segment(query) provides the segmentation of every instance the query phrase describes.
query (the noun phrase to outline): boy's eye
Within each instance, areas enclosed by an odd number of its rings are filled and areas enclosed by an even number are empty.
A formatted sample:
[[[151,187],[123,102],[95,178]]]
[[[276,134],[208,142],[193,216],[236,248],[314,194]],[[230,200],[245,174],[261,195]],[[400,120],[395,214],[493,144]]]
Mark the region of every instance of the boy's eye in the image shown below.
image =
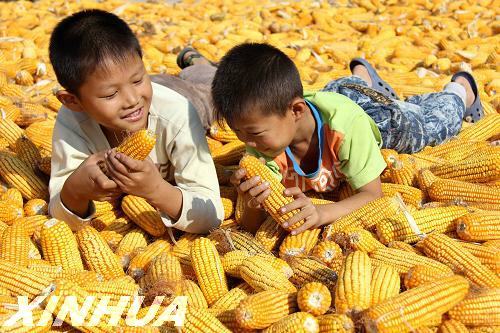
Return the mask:
[[[143,81],[143,77],[142,77],[138,80],[136,80],[132,83],[137,84],[138,84],[142,82]]]
[[[117,94],[117,92],[116,90],[113,94],[102,97],[102,98],[109,99],[113,97]]]

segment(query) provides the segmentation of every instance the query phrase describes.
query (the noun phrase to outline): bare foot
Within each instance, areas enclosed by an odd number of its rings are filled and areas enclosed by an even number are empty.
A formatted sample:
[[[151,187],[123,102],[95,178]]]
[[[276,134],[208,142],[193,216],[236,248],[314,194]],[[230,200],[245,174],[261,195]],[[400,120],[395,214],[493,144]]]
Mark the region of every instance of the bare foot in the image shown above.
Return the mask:
[[[192,65],[199,64],[210,64],[210,63],[205,57],[201,56],[202,57],[195,57],[191,58],[191,63]],[[185,53],[183,57],[183,61],[186,62],[189,58],[192,55],[198,53],[193,51],[189,51]]]
[[[471,106],[474,101],[476,97],[468,80],[465,78],[461,76],[458,77],[453,81],[461,85],[465,88],[466,92],[466,106],[467,108]]]
[[[367,83],[369,87],[372,87],[372,81],[368,72],[367,68],[361,64],[359,64],[354,66],[352,71],[353,75],[355,75],[360,77]]]

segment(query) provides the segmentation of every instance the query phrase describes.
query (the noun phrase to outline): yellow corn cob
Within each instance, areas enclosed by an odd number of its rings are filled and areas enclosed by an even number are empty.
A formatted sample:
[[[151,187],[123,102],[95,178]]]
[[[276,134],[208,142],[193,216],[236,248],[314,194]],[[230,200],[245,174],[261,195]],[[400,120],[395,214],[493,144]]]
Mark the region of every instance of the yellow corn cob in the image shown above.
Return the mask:
[[[330,308],[332,299],[330,292],[326,286],[318,282],[312,282],[304,284],[297,294],[297,302],[300,310],[304,312],[310,313],[315,316],[323,315]]]
[[[147,246],[146,236],[145,232],[138,228],[134,228],[135,224],[134,224],[127,219],[123,218],[116,220],[109,226],[100,232],[101,237],[103,238],[113,251],[117,250],[118,246],[125,236],[130,232],[137,232],[141,233],[144,239],[144,243],[135,247],[143,247]],[[118,255],[121,257],[123,255]]]
[[[23,210],[20,208],[15,206],[12,202],[8,201],[0,201],[0,220],[4,221],[8,224],[12,224],[16,219],[23,217]]]
[[[52,95],[47,95],[43,100],[43,105],[57,112],[60,108],[62,105],[62,103],[58,100],[56,96]]]
[[[342,250],[338,244],[332,241],[320,241],[314,248],[311,254],[313,257],[317,258],[325,264],[334,270],[339,271],[343,264],[343,257]]]
[[[458,162],[454,162],[430,168],[431,171],[437,176],[447,179],[454,179],[464,181],[479,183],[485,183],[500,178],[500,168],[498,167],[500,164],[500,153],[495,154],[488,154],[471,159]]]
[[[231,276],[241,278],[240,271],[240,265],[246,260],[250,258],[253,254],[247,251],[241,250],[235,250],[226,253],[221,259],[221,262],[225,273]]]
[[[221,223],[219,227],[222,229],[228,230],[231,229],[238,228],[238,223],[233,219],[226,219]]]
[[[116,149],[117,153],[122,153],[134,159],[139,160],[144,160],[149,154],[153,148],[156,142],[156,136],[153,131],[149,130],[140,130],[127,137]]]
[[[456,220],[457,232],[458,235],[461,239],[469,241],[484,241],[500,239],[500,212],[496,211],[478,211],[462,216]]]
[[[232,141],[223,145],[223,146],[212,151],[212,156],[215,163],[225,166],[236,164],[240,160],[243,155],[245,151],[245,143],[241,141],[237,140],[236,141]]]
[[[233,215],[234,211],[234,202],[227,198],[221,198],[224,210],[224,219],[228,219]]]
[[[235,310],[223,310],[216,308],[210,308],[208,311],[213,315],[227,328],[234,333],[252,333],[257,331],[255,330],[242,328],[238,323],[236,319],[236,314]]]
[[[264,221],[256,232],[255,236],[255,240],[264,246],[265,249],[272,251],[280,244],[287,234],[285,230],[270,216],[268,216],[265,221]]]
[[[0,280],[0,286],[9,290],[13,296],[27,296],[30,300],[37,296],[46,288],[50,285],[51,281],[50,277],[49,277],[44,274],[36,272],[30,269],[5,260],[0,260],[0,276],[2,277]]]
[[[233,310],[238,306],[240,302],[248,296],[248,293],[244,289],[237,287],[233,287],[230,291],[220,298],[213,304],[211,308],[218,309],[222,311]]]
[[[52,320],[44,320],[46,315],[44,310],[39,308],[32,309],[32,315],[31,315],[33,326],[29,325],[25,325],[22,320],[17,321],[12,325],[7,326],[3,326],[4,322],[3,318],[0,316],[0,325],[2,325],[2,333],[40,333],[51,332],[52,324]],[[17,304],[17,301],[14,297],[14,304]],[[9,315],[5,317],[5,320],[11,316]]]
[[[121,296],[138,296],[139,286],[131,282],[115,281],[115,279],[96,283],[92,281],[80,284],[78,285],[90,294],[96,296],[98,300],[103,298],[102,297],[109,296],[109,306],[116,306],[119,301]]]
[[[65,279],[65,280],[73,282],[79,285],[83,284],[94,283],[100,283],[104,281],[103,276],[97,273],[97,272],[85,270],[84,271],[76,272],[77,273],[71,272],[62,272],[61,274],[61,278]]]
[[[217,229],[212,231],[208,237],[211,240],[215,243],[217,250],[220,254],[224,254],[230,251],[235,250],[244,250],[253,253],[272,254],[264,248],[264,246],[257,242],[253,236],[247,233],[239,231]]]
[[[22,127],[27,127],[32,124],[36,122],[43,121],[49,119],[54,118],[58,115],[51,110],[46,108],[41,104],[26,102],[16,102],[15,105],[21,110],[21,114],[15,119],[15,123]]]
[[[432,232],[449,232],[455,230],[455,224],[454,220],[468,213],[468,211],[465,207],[455,206],[444,207],[428,208],[417,211],[410,214],[413,218],[420,231],[424,234]],[[418,234],[411,228],[409,220],[405,214],[400,213],[377,224],[377,235],[381,242],[385,244],[395,240],[402,241],[409,243],[413,243],[419,240],[422,235]]]
[[[9,261],[23,267],[27,267],[28,263],[29,254],[30,246],[31,242],[24,225],[19,223],[14,224],[9,226],[4,230],[0,236],[0,259]]]
[[[122,217],[123,213],[121,211],[117,210],[111,210],[92,219],[90,223],[92,227],[94,227],[96,230],[101,231],[111,224],[116,220],[121,217]]]
[[[290,280],[294,284],[299,287],[309,282],[320,282],[328,287],[329,289],[334,287],[337,280],[337,273],[324,264],[319,261],[318,259],[302,257],[293,257],[289,260],[289,264],[292,269],[294,273]]]
[[[362,228],[369,229],[374,226],[380,221],[387,217],[392,216],[399,212],[400,208],[399,204],[395,198],[391,197],[383,197],[370,202],[362,207],[339,219],[326,227],[322,235],[324,240],[330,240],[336,233],[349,230],[355,228]]]
[[[421,252],[420,252],[411,245],[407,243],[399,241],[392,241],[387,244],[387,247],[401,250],[417,254],[421,254]]]
[[[319,333],[350,333],[354,332],[354,324],[351,319],[347,316],[342,314],[328,314],[317,317],[319,324]]]
[[[309,229],[295,235],[291,234],[287,235],[282,242],[279,248],[279,256],[282,258],[286,258],[290,256],[308,256],[318,241],[319,235],[321,231],[320,227],[315,229]]]
[[[216,140],[220,142],[229,142],[234,141],[239,139],[236,135],[228,125],[224,120],[224,122],[220,124],[216,122],[211,125],[209,132],[211,137]]]
[[[468,333],[469,331],[466,326],[462,323],[458,321],[451,319],[443,321],[438,330],[441,333]]]
[[[25,129],[25,133],[36,145],[40,147],[42,156],[44,157],[43,150],[50,152],[52,151],[52,138],[53,130],[55,123],[55,121],[51,119],[44,121],[39,121],[32,124]]]
[[[376,239],[373,234],[368,231],[364,229],[354,229],[346,233],[347,242],[347,246],[351,249],[356,251],[371,252],[378,248],[386,247]]]
[[[212,242],[206,238],[202,237],[193,241],[191,248],[191,261],[200,287],[209,305],[211,305],[226,293],[228,292],[228,288],[226,278],[218,252]]]
[[[399,274],[406,274],[410,269],[412,267],[419,264],[433,269],[444,274],[452,273],[452,270],[447,266],[433,259],[420,255],[405,251],[392,248],[387,248],[383,249],[378,249],[369,254],[372,261],[372,265],[377,268],[377,263],[389,265],[396,269]]]
[[[153,243],[149,244],[144,250],[136,255],[131,259],[129,264],[127,273],[135,279],[137,280],[143,276],[147,270],[151,262],[154,258],[162,253],[170,251],[171,245],[167,240],[163,239],[156,239]]]
[[[371,266],[370,259],[365,252],[355,251],[346,257],[344,266],[340,272],[335,291],[335,308],[338,313],[356,314],[370,306],[370,294]]]
[[[481,245],[474,243],[460,242],[461,246],[476,257],[477,257],[482,264],[488,267],[496,273],[500,275],[500,249],[493,247],[485,246],[485,243],[481,244]]]
[[[170,253],[164,252],[154,258],[151,263],[145,275],[140,281],[141,288],[146,289],[151,286],[155,284],[158,280],[162,278],[171,281],[178,281],[183,278],[181,266],[179,260],[174,256]]]
[[[46,201],[42,199],[30,199],[24,206],[24,215],[27,216],[42,215],[46,215],[48,212],[48,205]]]
[[[496,240],[491,240],[483,243],[482,245],[484,246],[500,249],[500,239]]]
[[[50,176],[51,172],[51,157],[49,156],[47,157],[43,157],[38,161],[37,166],[40,171],[49,176]]]
[[[97,230],[87,225],[76,232],[76,236],[82,258],[86,266],[100,274],[107,280],[125,275],[125,274],[120,263],[107,244],[102,238]]]
[[[396,184],[401,184],[405,185],[412,186],[416,185],[416,169],[408,155],[400,154],[397,159],[394,159],[390,165],[388,165],[390,172],[392,182]]]
[[[214,139],[210,137],[206,136],[206,138],[208,146],[210,152],[213,152],[214,150],[223,146],[223,143],[220,141]]]
[[[415,205],[413,206],[420,207],[422,204],[424,199],[424,195],[422,191],[417,188],[411,186],[399,184],[382,183],[382,191],[384,196],[393,197],[397,193],[399,193],[406,204]]]
[[[482,204],[489,204],[494,207],[500,205],[500,188],[492,187],[486,185],[474,184],[457,180],[445,179],[436,179],[427,190],[429,197],[434,201],[446,202],[455,201],[464,202],[475,206],[479,206]]]
[[[308,313],[304,312],[296,312],[285,317],[270,326],[262,331],[264,333],[279,333],[290,332],[313,333],[319,333],[319,324],[317,319],[312,315]]]
[[[184,295],[188,297],[188,305],[197,308],[208,308],[207,302],[200,288],[194,281],[188,280],[182,280],[180,283],[181,291],[181,295]]]
[[[400,290],[400,278],[398,273],[393,267],[386,265],[382,265],[375,267],[372,271],[371,281],[370,288],[370,306],[373,306],[399,294]]]
[[[8,83],[0,86],[0,93],[1,95],[9,97],[16,100],[23,100],[27,99],[27,94],[24,89],[24,87],[16,84],[12,84]]]
[[[14,188],[10,188],[0,195],[0,200],[3,201],[8,201],[13,205],[18,208],[22,208],[23,206],[23,200],[21,192],[18,189]]]
[[[188,308],[182,331],[188,333],[196,333],[200,332],[213,333],[230,333],[231,331],[226,328],[216,317],[209,313],[208,309],[198,308]]]
[[[422,247],[426,255],[439,261],[451,267],[455,270],[463,273],[471,282],[480,286],[491,287],[496,288],[500,287],[500,279],[495,273],[485,266],[473,255],[462,247],[459,242],[443,234],[434,233],[427,236],[422,242]]]
[[[495,113],[493,114],[485,115],[482,119],[472,126],[468,128],[463,130],[456,136],[460,139],[465,139],[482,141],[487,140],[491,137],[500,133],[500,114]]]
[[[93,203],[95,207],[95,216],[99,216],[104,214],[105,213],[117,208],[119,205],[118,201],[108,202],[110,201],[93,201]]]
[[[7,140],[5,138],[1,137],[0,138],[0,150],[8,150],[9,144]]]
[[[82,260],[80,256],[76,239],[72,231],[64,221],[60,221],[56,219],[50,219],[44,223],[40,233],[40,241],[43,253],[44,259],[48,260],[52,265],[61,266],[64,270],[81,271],[84,269]]]
[[[468,291],[469,285],[466,279],[457,275],[452,276],[439,279],[404,292],[381,303],[370,308],[364,315],[365,325],[367,332],[409,332],[423,326],[427,326],[427,322],[437,315],[443,314],[452,308],[464,298]]]
[[[270,290],[253,294],[242,300],[235,310],[236,319],[238,323],[242,328],[253,329],[262,329],[269,326],[297,310],[296,293],[289,293],[285,291]]]
[[[495,333],[499,331],[500,331],[500,326],[477,326],[473,327],[468,327],[468,329],[469,333]]]
[[[285,275],[272,267],[269,261],[258,256],[253,256],[243,261],[239,267],[241,278],[251,286],[255,291],[276,290],[284,290],[290,292],[296,292],[297,290],[293,284],[289,281]]]
[[[159,237],[163,235],[166,231],[166,227],[161,218],[160,213],[143,198],[131,195],[127,195],[122,199],[121,207],[124,213],[133,221],[152,236]]]
[[[500,318],[498,315],[498,310],[500,306],[500,289],[496,288],[490,288],[478,291],[471,291],[468,296],[448,312],[450,318],[458,321],[468,326],[500,326]]]
[[[44,199],[44,200],[48,198],[48,188],[46,183],[40,178],[21,160],[17,157],[6,152],[0,152],[0,173],[5,180],[10,186],[18,189],[26,200],[29,200],[37,198]]]
[[[8,141],[10,148],[14,148],[17,140],[23,136],[24,131],[16,124],[12,120],[8,119],[0,118],[0,137],[2,137]]]

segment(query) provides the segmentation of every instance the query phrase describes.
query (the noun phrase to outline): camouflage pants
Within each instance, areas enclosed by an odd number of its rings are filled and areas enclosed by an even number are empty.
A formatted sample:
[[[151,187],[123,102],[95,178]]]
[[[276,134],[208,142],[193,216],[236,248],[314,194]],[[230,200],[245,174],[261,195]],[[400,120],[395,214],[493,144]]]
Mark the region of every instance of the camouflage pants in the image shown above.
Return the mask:
[[[366,82],[357,76],[350,76],[329,82],[322,90],[339,93],[346,96],[358,104],[375,122],[381,133],[383,141],[383,148],[390,148],[402,153],[412,153],[420,151],[426,146],[434,146],[458,134],[461,126],[465,108],[463,101],[457,94],[445,91],[421,95],[412,96],[403,101],[391,99],[368,87]]]

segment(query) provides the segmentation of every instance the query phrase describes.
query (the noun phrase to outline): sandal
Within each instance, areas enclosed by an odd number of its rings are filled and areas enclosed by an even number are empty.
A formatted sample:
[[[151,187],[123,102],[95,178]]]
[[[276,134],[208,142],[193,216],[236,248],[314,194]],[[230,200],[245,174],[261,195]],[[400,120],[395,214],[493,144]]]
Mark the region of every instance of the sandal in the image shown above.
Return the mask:
[[[354,67],[359,64],[363,65],[367,70],[372,81],[372,86],[371,88],[381,93],[390,98],[396,99],[400,100],[396,93],[390,85],[386,81],[382,80],[374,68],[369,62],[362,58],[355,58],[350,62],[349,67],[352,73]]]
[[[202,58],[207,59],[195,49],[189,46],[184,48],[184,49],[180,51],[177,57],[176,62],[179,67],[179,68],[183,69],[192,65],[193,65],[193,59],[200,58]],[[184,56],[189,52],[193,53],[190,55],[185,59],[184,60]],[[211,61],[207,60],[211,65],[216,66],[216,64]]]
[[[476,82],[473,76],[469,72],[461,71],[454,74],[451,79],[452,82],[455,82],[455,79],[459,77],[464,77],[469,83],[475,96],[475,100],[470,107],[466,108],[463,119],[468,122],[472,122],[473,123],[479,121],[484,115],[483,108],[480,99]]]

